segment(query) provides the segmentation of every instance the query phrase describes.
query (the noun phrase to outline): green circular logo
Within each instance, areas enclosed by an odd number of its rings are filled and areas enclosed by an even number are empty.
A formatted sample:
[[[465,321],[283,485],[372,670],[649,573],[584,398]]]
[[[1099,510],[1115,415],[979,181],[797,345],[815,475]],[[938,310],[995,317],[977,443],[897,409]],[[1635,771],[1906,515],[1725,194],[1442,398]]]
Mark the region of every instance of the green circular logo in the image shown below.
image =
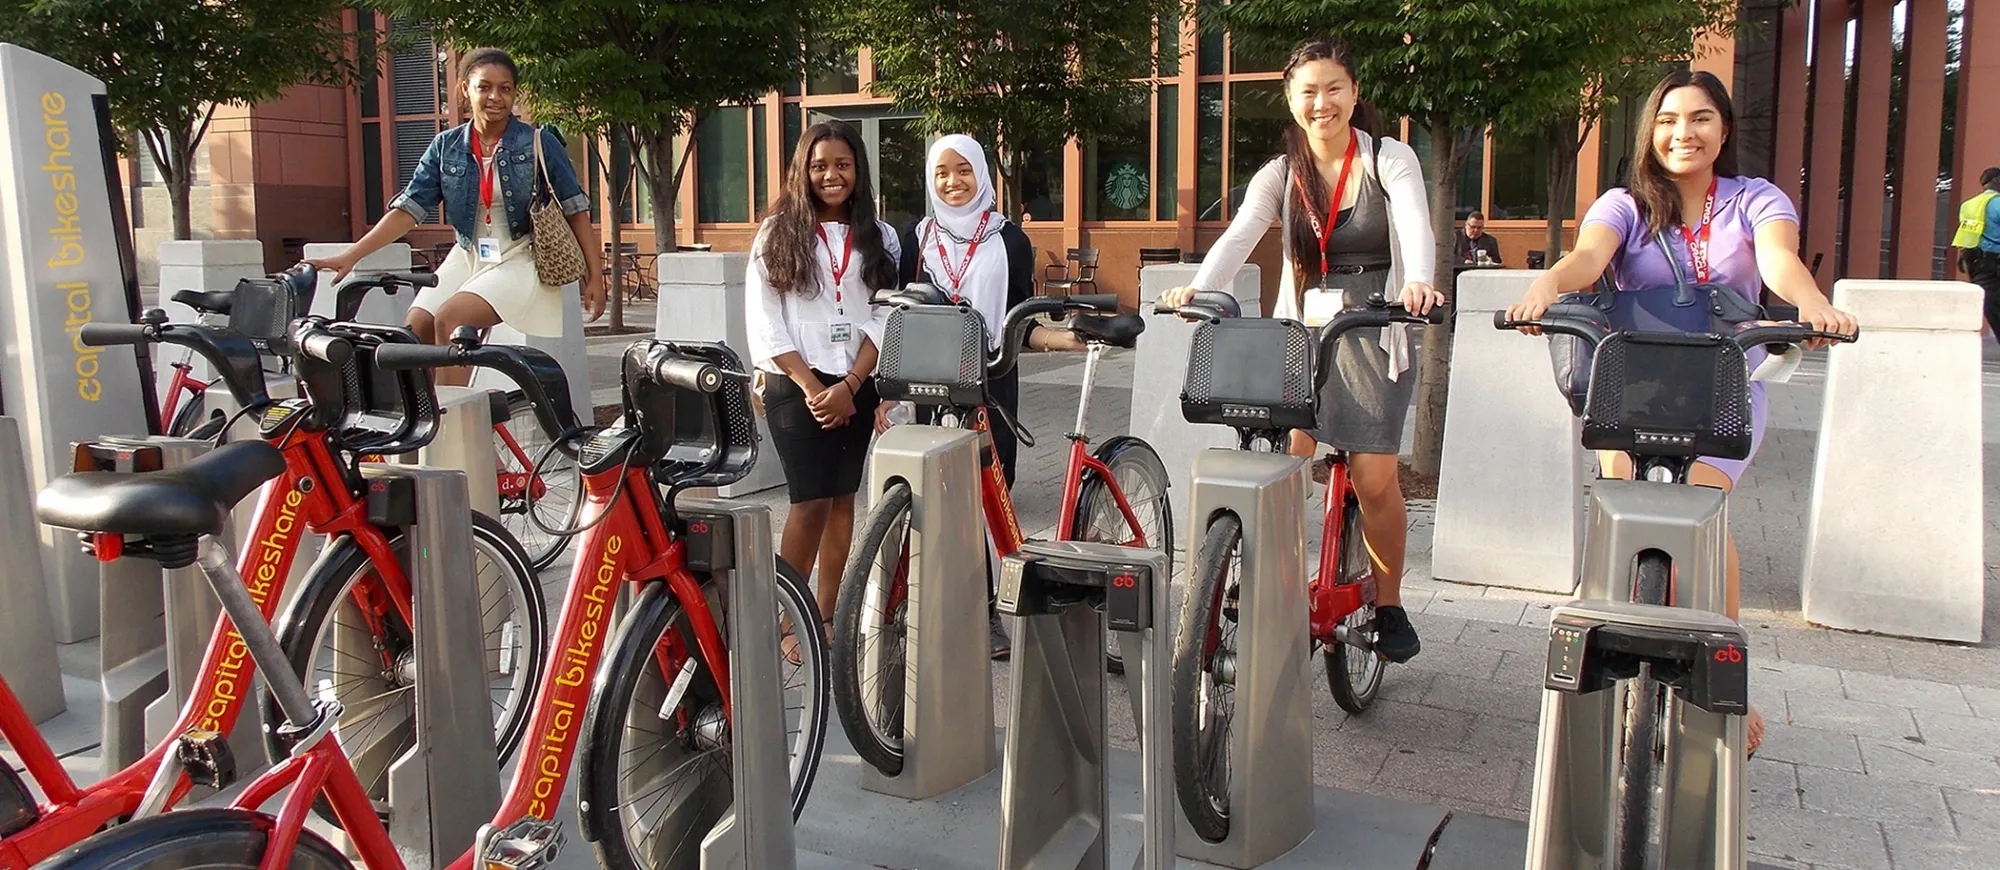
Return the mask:
[[[1104,196],[1109,203],[1120,210],[1129,210],[1137,208],[1145,202],[1149,191],[1149,181],[1143,168],[1135,162],[1125,162],[1117,165],[1107,174],[1103,188]]]

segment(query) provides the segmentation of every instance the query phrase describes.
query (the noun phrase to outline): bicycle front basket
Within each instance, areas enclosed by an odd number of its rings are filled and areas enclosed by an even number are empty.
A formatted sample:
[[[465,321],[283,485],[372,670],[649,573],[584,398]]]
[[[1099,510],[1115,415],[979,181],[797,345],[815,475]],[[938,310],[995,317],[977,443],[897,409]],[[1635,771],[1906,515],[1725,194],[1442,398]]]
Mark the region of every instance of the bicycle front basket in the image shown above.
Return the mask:
[[[239,279],[231,295],[228,329],[250,339],[260,352],[277,355],[289,355],[290,325],[300,314],[300,301],[288,281],[281,275]]]
[[[1666,332],[1624,332],[1612,335],[1597,347],[1584,414],[1582,443],[1586,449],[1621,451],[1647,456],[1740,459],[1749,455],[1753,436],[1746,356],[1734,340],[1713,334]]]
[[[627,421],[642,433],[641,453],[653,462],[661,483],[718,488],[746,477],[756,463],[759,437],[745,379],[726,378],[715,393],[704,393],[661,382],[652,373],[660,360],[676,358],[703,361],[728,371],[746,371],[735,352],[722,343],[639,340],[628,347],[620,365]]]
[[[1317,396],[1314,389],[1313,331],[1295,319],[1229,318],[1199,326],[1192,337],[1181,401],[1184,418],[1190,423],[1227,425],[1243,429],[1314,429],[1317,424]]]
[[[980,405],[985,401],[987,333],[979,314],[967,306],[937,306],[898,308],[888,317],[876,372],[878,393],[883,400],[969,408]]]

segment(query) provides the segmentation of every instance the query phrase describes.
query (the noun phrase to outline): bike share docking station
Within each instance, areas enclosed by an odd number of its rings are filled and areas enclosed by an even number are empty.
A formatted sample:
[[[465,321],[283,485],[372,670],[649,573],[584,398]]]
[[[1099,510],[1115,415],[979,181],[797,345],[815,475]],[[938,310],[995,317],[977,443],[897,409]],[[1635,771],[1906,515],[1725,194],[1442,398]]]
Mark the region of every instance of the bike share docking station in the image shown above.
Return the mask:
[[[1011,715],[1007,728],[1001,794],[1000,870],[1106,870],[1110,853],[1108,775],[1106,628],[1120,632],[1134,708],[1141,725],[1143,839],[1133,866],[1140,870],[1175,866],[1173,765],[1164,732],[1169,724],[1168,557],[1166,553],[1087,542],[1031,542],[1004,560],[996,594],[999,612],[1020,618],[1010,663]]]

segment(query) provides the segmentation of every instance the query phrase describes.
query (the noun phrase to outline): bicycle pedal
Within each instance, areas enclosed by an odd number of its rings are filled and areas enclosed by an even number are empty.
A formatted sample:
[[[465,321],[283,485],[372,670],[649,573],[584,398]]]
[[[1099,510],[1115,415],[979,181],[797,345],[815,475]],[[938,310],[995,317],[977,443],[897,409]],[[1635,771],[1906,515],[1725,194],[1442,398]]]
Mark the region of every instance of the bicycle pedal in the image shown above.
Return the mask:
[[[497,831],[491,823],[481,827],[476,842],[476,851],[485,870],[540,870],[551,865],[564,845],[563,827],[559,823],[524,817]]]
[[[194,784],[217,789],[225,788],[237,779],[237,767],[232,748],[221,733],[203,729],[188,729],[175,744],[176,758]]]

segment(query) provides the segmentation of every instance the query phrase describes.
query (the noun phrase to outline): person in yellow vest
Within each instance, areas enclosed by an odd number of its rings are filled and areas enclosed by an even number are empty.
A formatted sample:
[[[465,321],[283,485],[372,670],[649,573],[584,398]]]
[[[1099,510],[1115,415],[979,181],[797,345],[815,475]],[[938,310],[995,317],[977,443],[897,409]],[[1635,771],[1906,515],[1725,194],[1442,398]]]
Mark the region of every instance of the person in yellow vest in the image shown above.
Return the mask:
[[[1985,292],[1984,310],[1988,328],[2000,336],[2000,167],[1990,167],[1981,174],[1980,181],[1984,190],[1961,204],[1958,229],[1952,244],[1960,250],[1959,261],[1960,269]]]

